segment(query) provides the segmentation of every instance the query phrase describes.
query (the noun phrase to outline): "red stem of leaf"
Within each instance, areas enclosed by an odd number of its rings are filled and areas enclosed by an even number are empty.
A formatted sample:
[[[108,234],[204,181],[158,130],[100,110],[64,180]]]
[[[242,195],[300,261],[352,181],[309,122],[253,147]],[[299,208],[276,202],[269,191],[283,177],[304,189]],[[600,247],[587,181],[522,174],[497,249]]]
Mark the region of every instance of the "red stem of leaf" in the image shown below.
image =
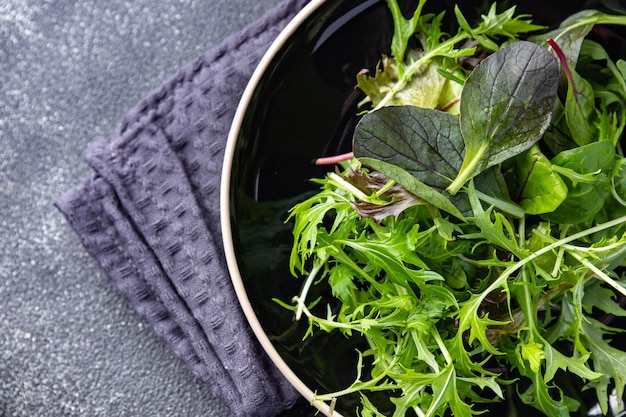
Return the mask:
[[[556,54],[564,70],[569,82],[572,87],[572,91],[577,103],[578,101],[578,91],[574,82],[573,76],[566,59],[565,55],[560,47],[553,38],[548,38],[547,42]]]
[[[330,165],[349,160],[355,157],[353,152],[349,152],[347,153],[334,156],[318,158],[319,159],[314,160],[315,165]]]
[[[460,101],[460,97],[458,97],[454,99],[449,103],[442,108],[442,111],[446,111],[450,109],[452,107],[457,103]]]

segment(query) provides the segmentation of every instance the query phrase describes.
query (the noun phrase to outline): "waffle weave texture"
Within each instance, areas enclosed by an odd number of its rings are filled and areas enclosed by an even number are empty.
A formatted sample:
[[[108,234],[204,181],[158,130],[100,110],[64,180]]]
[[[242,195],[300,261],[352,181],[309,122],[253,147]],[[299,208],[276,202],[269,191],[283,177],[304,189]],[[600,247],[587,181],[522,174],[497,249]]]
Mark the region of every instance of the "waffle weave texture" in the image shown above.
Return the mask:
[[[300,397],[269,360],[252,333],[241,310],[227,271],[220,232],[219,187],[225,144],[237,105],[252,73],[265,52],[282,29],[305,4],[307,0],[285,0],[259,20],[233,35],[183,68],[126,114],[111,138],[93,143],[85,152],[85,159],[93,170],[93,175],[58,199],[55,204],[65,216],[86,249],[138,312],[165,342],[215,394],[226,402],[237,416],[273,417],[292,405]]]

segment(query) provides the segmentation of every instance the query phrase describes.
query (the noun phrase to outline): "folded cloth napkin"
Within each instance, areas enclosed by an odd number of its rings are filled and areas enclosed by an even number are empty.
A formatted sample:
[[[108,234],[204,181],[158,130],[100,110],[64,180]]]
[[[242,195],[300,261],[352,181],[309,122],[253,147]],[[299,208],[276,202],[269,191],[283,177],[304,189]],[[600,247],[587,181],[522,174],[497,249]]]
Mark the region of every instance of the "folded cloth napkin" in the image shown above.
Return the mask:
[[[257,63],[280,31],[308,0],[285,0],[259,20],[219,44],[182,69],[128,113],[110,139],[94,143],[85,151],[85,158],[94,171],[93,176],[54,202],[66,217],[87,250],[140,314],[167,344],[215,394],[226,402],[237,416],[274,416],[294,404],[299,395],[273,365],[260,346],[248,326],[231,284],[224,257],[219,225],[219,185],[225,142],[239,99]]]

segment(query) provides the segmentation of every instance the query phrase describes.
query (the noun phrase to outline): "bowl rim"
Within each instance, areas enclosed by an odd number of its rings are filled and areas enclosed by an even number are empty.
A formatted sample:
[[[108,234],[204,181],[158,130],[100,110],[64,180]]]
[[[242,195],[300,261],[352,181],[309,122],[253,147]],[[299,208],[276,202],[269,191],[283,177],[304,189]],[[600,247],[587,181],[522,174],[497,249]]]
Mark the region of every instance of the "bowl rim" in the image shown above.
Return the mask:
[[[288,23],[271,44],[255,69],[242,95],[234,116],[227,139],[221,176],[220,193],[220,219],[223,245],[230,277],[237,297],[246,318],[260,344],[278,369],[303,397],[319,410],[327,416],[342,417],[340,413],[332,410],[328,404],[320,401],[313,401],[314,393],[294,372],[287,364],[278,352],[263,329],[260,322],[253,309],[247,294],[235,254],[230,215],[230,193],[231,173],[234,155],[242,123],[255,91],[274,59],[286,43],[317,9],[330,0],[310,0]]]

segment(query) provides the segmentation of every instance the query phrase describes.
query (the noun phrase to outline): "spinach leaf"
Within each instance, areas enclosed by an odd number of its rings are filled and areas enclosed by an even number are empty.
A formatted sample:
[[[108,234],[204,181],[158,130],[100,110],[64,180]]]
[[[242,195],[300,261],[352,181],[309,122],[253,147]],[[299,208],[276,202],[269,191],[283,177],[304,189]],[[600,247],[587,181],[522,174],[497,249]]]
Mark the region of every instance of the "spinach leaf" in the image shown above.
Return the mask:
[[[565,102],[565,119],[572,139],[580,146],[593,142],[596,138],[597,131],[594,126],[593,121],[595,114],[595,100],[593,88],[589,82],[580,76],[574,71],[572,71],[572,83],[568,84],[567,96]]]
[[[508,45],[484,60],[470,75],[467,80],[461,96],[460,127],[466,147],[466,153],[459,173],[447,190],[454,195],[471,178],[480,172],[528,149],[542,137],[550,122],[556,101],[559,78],[559,68],[557,60],[545,49],[531,42],[522,41]]]
[[[602,61],[603,63],[602,67],[606,67],[604,71],[597,71],[601,73],[606,72],[605,76],[611,77],[611,81],[615,84],[610,89],[619,93],[622,97],[626,97],[626,75],[619,70],[618,66],[613,61],[604,47],[596,42],[586,39],[582,44],[581,53],[582,57],[588,57],[595,61]]]
[[[517,198],[518,203],[523,207],[527,214],[539,214],[554,211],[563,201],[566,198],[568,189],[565,183],[561,178],[559,174],[552,169],[552,163],[541,152],[538,146],[534,145],[532,148],[520,155],[515,159],[516,165],[516,175],[520,180]]]
[[[545,219],[562,224],[574,224],[587,220],[595,215],[602,207],[608,195],[609,189],[608,175],[612,172],[616,156],[612,143],[608,140],[604,140],[562,152],[552,159],[551,163],[557,166],[555,168],[561,167],[575,171],[569,175],[567,171],[562,171],[565,182],[569,191],[566,199],[553,211],[542,215]],[[591,182],[584,180],[586,174],[597,174],[595,180]],[[576,177],[575,173],[584,175]]]

